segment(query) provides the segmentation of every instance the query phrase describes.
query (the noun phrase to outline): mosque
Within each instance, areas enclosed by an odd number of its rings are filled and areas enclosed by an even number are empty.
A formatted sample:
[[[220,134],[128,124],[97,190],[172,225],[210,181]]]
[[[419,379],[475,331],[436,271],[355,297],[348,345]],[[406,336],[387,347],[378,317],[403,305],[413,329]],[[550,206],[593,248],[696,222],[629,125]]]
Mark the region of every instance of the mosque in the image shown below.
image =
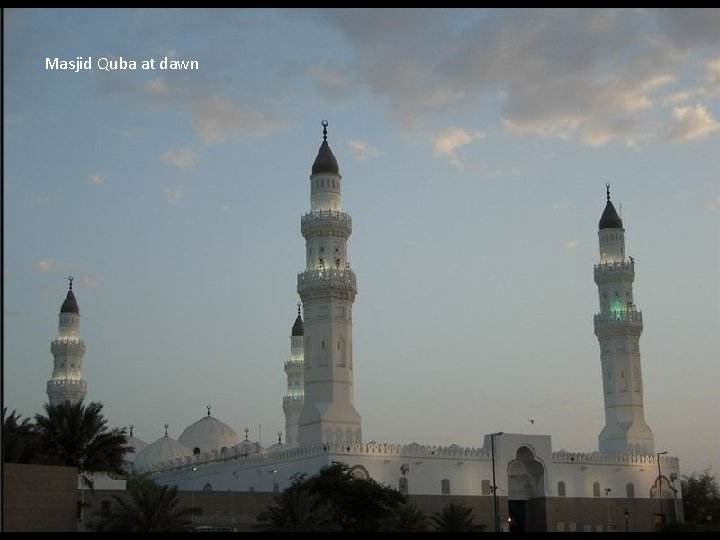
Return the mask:
[[[353,401],[353,373],[352,308],[357,290],[356,277],[348,261],[347,242],[352,230],[351,216],[342,209],[340,168],[327,140],[327,122],[323,122],[323,139],[310,173],[310,209],[301,219],[300,229],[306,245],[306,267],[297,276],[298,312],[290,333],[290,353],[284,365],[288,391],[282,402],[286,425],[284,444],[280,432],[276,443],[266,448],[249,439],[247,427],[243,438],[210,411],[184,430],[177,440],[166,435],[148,445],[131,435],[128,466],[151,475],[160,483],[178,486],[181,491],[257,492],[280,493],[299,471],[311,475],[335,461],[346,463],[357,477],[370,478],[406,493],[412,501],[447,500],[456,495],[475,507],[479,522],[488,524],[488,529],[575,531],[608,530],[652,530],[660,523],[682,518],[679,459],[655,451],[653,434],[644,417],[639,339],[643,329],[642,314],[633,299],[634,259],[626,256],[623,223],[614,206],[607,186],[606,204],[599,221],[599,259],[593,270],[599,296],[600,312],[594,315],[594,330],[599,342],[605,424],[598,438],[599,450],[580,453],[553,450],[551,436],[497,432],[484,435],[481,446],[471,447],[364,442],[360,416]],[[80,313],[71,282],[60,311],[58,337],[51,346],[55,366],[47,388],[50,403],[82,400],[88,388],[81,372],[85,347],[79,333]]]

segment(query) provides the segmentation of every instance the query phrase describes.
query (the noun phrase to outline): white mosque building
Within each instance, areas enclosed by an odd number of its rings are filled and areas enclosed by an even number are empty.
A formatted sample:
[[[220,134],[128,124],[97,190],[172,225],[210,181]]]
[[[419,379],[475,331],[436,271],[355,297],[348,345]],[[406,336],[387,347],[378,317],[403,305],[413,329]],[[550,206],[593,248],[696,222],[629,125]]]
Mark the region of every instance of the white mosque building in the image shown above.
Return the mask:
[[[306,268],[298,274],[297,290],[302,302],[291,331],[289,359],[284,364],[288,390],[282,405],[286,421],[285,440],[265,448],[248,438],[247,427],[243,439],[233,429],[211,415],[211,408],[175,440],[167,435],[148,445],[131,435],[130,443],[135,452],[127,456],[135,470],[149,473],[160,483],[178,486],[180,490],[279,492],[289,485],[297,472],[312,474],[335,461],[346,463],[353,473],[396,488],[410,496],[462,496],[479,498],[480,506],[493,511],[479,520],[495,528],[514,522],[521,530],[607,530],[613,522],[617,528],[632,515],[633,530],[649,530],[661,519],[682,519],[679,459],[655,451],[653,435],[644,418],[639,339],[643,328],[642,315],[633,300],[634,260],[626,256],[623,224],[611,201],[608,184],[606,205],[599,222],[599,261],[594,267],[594,280],[598,287],[600,310],[593,318],[599,346],[606,423],[599,436],[599,451],[576,453],[553,450],[551,436],[497,432],[485,435],[479,447],[408,445],[362,441],[361,417],[353,402],[352,308],[357,290],[356,277],[348,261],[347,242],[352,230],[351,216],[342,210],[342,178],[337,161],[327,141],[327,122],[323,122],[323,139],[310,174],[310,211],[301,217],[301,231],[306,243]],[[61,309],[59,336],[52,344],[54,371],[47,390],[51,402],[82,399],[87,389],[81,370],[85,346],[79,337],[79,310],[71,284]],[[663,510],[658,513],[658,502],[664,501]]]

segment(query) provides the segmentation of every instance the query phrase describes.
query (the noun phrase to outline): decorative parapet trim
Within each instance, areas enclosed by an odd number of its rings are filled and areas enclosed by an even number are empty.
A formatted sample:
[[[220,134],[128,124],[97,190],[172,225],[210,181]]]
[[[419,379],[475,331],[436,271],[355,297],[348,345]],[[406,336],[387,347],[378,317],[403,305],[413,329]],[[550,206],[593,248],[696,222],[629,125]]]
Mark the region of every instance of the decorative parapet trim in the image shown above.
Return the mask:
[[[652,465],[657,464],[657,456],[653,455],[627,454],[601,454],[596,452],[590,453],[574,453],[561,451],[552,453],[552,459],[553,463],[571,463],[601,465]],[[678,467],[679,465],[679,458],[670,456],[661,456],[661,464]]]

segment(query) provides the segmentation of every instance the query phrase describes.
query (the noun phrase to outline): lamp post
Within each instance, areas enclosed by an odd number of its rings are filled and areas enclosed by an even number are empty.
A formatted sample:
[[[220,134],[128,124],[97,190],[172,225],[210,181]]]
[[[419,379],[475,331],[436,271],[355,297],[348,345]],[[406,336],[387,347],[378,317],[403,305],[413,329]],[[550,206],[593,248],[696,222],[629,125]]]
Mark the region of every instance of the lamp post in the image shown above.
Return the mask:
[[[493,514],[494,532],[498,532],[500,528],[498,507],[496,479],[495,472],[495,456],[494,437],[497,436],[503,435],[504,432],[498,432],[490,434],[491,442],[492,475],[492,479],[493,509]]]
[[[669,453],[666,451],[661,452],[657,452],[658,481],[658,490],[660,513],[660,522],[658,530],[661,530],[664,523],[663,514],[662,486],[661,472],[660,461],[660,456]]]
[[[608,526],[607,528],[608,532],[612,532],[611,531],[612,526],[611,525],[610,510],[609,495],[612,490],[611,488],[605,488],[605,492],[607,504],[607,518]]]
[[[191,523],[193,531],[194,529],[194,509],[195,511],[194,502],[194,486],[195,474],[194,474],[197,470],[197,466],[193,465],[191,471]]]
[[[624,514],[625,524],[625,528],[626,532],[629,532],[629,512],[627,508],[625,508]]]

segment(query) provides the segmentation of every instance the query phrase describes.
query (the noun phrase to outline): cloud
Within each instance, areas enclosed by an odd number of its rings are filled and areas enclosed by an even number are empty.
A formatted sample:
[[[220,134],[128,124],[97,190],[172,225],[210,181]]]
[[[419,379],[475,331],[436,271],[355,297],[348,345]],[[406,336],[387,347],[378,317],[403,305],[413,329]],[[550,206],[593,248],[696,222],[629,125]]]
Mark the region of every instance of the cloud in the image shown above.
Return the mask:
[[[715,200],[711,202],[706,205],[706,209],[710,211],[715,211],[720,210],[720,196],[718,196]]]
[[[686,90],[675,92],[665,97],[662,104],[669,106],[679,105],[680,104],[688,101],[694,96],[694,92]]]
[[[338,72],[317,66],[310,69],[310,75],[316,86],[318,93],[325,99],[332,101],[339,101],[348,95],[348,80]]]
[[[49,272],[52,270],[53,266],[53,262],[50,260],[39,260],[35,265],[35,270],[39,272]]]
[[[694,95],[700,90],[705,58],[720,47],[720,35],[715,24],[720,10],[709,12],[705,18],[704,11],[609,9],[448,10],[444,11],[384,9],[380,18],[375,10],[326,10],[316,16],[340,31],[354,52],[345,71],[353,74],[353,86],[362,84],[385,101],[404,130],[424,132],[446,114],[462,115],[479,106],[495,107],[509,134],[559,139],[597,147],[617,140],[633,148],[659,139],[666,107],[682,103],[683,93]],[[697,87],[686,83],[695,74]],[[712,63],[708,73],[715,73]]]
[[[78,282],[78,286],[82,288],[88,288],[86,289],[96,288],[100,286],[101,280],[98,278],[90,276],[82,276]]]
[[[149,96],[153,96],[157,97],[162,96],[167,96],[170,92],[170,88],[164,80],[158,78],[158,79],[149,80],[144,84],[143,89]]]
[[[554,202],[552,205],[552,209],[556,211],[559,210],[564,210],[572,207],[573,205],[572,201],[566,200],[562,200],[564,201]]]
[[[436,157],[448,158],[451,164],[458,167],[463,166],[457,153],[457,150],[477,140],[486,138],[486,134],[482,131],[468,132],[463,129],[453,127],[446,131],[438,134],[434,139],[434,151]]]
[[[218,97],[213,97],[194,102],[189,106],[192,124],[199,133],[205,143],[210,145],[225,143],[229,138],[238,139],[250,137],[263,137],[288,128],[288,123],[283,120],[269,117],[242,104]]]
[[[568,251],[573,250],[578,246],[579,242],[576,240],[569,240],[563,243],[563,245],[564,249]]]
[[[363,160],[372,159],[379,157],[380,153],[378,149],[366,142],[361,140],[348,140],[349,144],[354,153],[356,158]]]
[[[58,293],[58,291],[57,287],[51,284],[42,284],[40,288],[42,292],[46,293],[44,294],[54,295]]]
[[[165,191],[166,198],[169,203],[173,204],[177,202],[184,197],[184,193],[182,190],[173,188],[166,188]]]
[[[89,178],[90,183],[94,184],[95,185],[102,185],[106,183],[107,179],[105,175],[97,173],[93,174],[91,174]]]
[[[720,126],[716,120],[710,115],[702,105],[698,104],[694,107],[677,107],[673,109],[672,115],[675,121],[675,125],[668,136],[669,139],[674,142],[686,142],[705,137],[717,130]]]
[[[161,158],[167,164],[182,170],[187,170],[194,166],[199,159],[198,154],[189,149],[181,149],[179,150],[169,150],[162,154]]]

